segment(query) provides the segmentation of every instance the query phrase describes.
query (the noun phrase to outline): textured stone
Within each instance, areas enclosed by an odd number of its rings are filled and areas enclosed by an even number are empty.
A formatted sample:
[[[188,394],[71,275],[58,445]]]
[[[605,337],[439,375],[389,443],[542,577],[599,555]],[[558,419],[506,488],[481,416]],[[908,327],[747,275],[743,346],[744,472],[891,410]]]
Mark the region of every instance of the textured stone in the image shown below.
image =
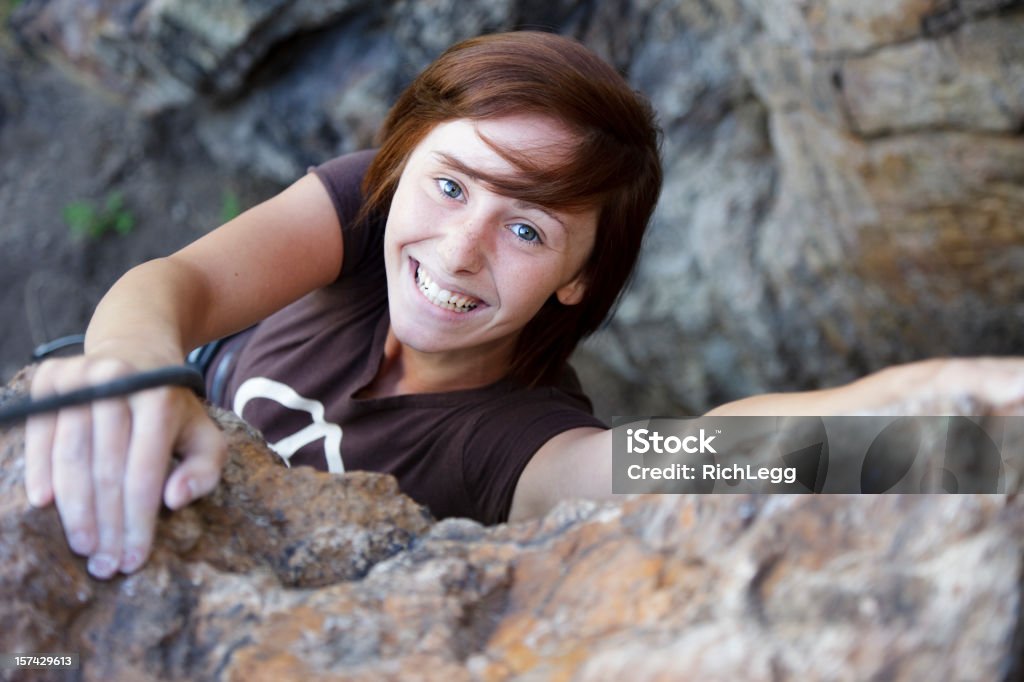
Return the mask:
[[[1024,164],[1022,157],[1024,58],[1018,37],[1024,27],[1024,9],[1019,0],[903,0],[881,3],[839,0],[804,3],[738,0],[582,3],[523,0],[467,5],[445,0],[368,4],[347,0],[325,3],[241,0],[216,5],[185,0],[127,3],[38,0],[21,4],[10,20],[22,44],[82,73],[92,73],[143,111],[177,110],[182,134],[196,134],[221,164],[285,183],[332,155],[368,146],[388,104],[417,71],[451,42],[480,33],[521,27],[548,28],[583,39],[651,97],[664,126],[665,187],[636,277],[613,322],[577,354],[602,414],[701,412],[718,403],[753,393],[834,385],[894,363],[930,356],[1019,353],[1024,332],[1016,322],[1024,311]]]
[[[896,0],[888,2],[861,2],[857,0],[820,0],[816,2],[796,3],[785,0],[744,0],[750,9],[761,17],[767,31],[775,42],[790,45],[805,53],[849,53],[866,52],[881,46],[912,40],[923,36],[940,34],[954,30],[967,22],[1018,4],[1019,0]]]
[[[156,0],[43,0],[18,7],[9,21],[20,41],[40,51],[54,52],[84,74],[129,99],[137,109],[149,113],[189,104],[202,93],[220,97],[234,94],[268,51],[280,41],[372,4],[354,0],[296,2],[292,0],[229,0],[213,3],[191,0],[160,1]]]
[[[256,435],[225,413],[216,413],[231,441],[231,462],[216,493],[184,510],[161,516],[155,553],[141,572],[95,582],[67,548],[54,509],[29,509],[22,488],[22,429],[0,431],[0,549],[7,558],[0,573],[0,651],[77,651],[81,656],[80,680],[208,680],[351,679],[355,680],[662,679],[1010,680],[1021,675],[1021,587],[1024,514],[1020,495],[751,496],[745,495],[645,495],[610,503],[565,502],[540,520],[487,528],[464,518],[432,523],[421,508],[399,494],[389,476],[349,473],[339,476],[279,466]]]
[[[866,56],[845,61],[841,73],[844,97],[854,132],[864,137],[932,129],[970,130],[979,132],[1016,133],[1024,122],[1024,47],[1020,39],[1024,26],[1024,13],[1010,17],[994,18],[967,24],[955,32],[931,41],[919,41],[882,48]]]

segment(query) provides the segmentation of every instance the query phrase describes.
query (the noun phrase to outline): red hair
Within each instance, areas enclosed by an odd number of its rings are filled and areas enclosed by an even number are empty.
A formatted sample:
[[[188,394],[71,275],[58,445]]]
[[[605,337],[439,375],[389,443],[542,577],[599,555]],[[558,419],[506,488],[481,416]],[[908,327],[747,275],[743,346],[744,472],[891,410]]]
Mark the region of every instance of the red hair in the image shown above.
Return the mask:
[[[477,37],[452,46],[415,79],[394,104],[380,132],[380,148],[365,177],[366,213],[386,216],[408,156],[436,124],[457,119],[486,119],[518,113],[544,114],[562,123],[575,135],[570,153],[552,155],[562,161],[553,165],[510,149],[494,148],[521,172],[514,177],[482,177],[496,192],[555,209],[600,208],[594,247],[581,272],[587,287],[580,304],[565,306],[552,296],[519,335],[510,374],[527,384],[551,381],[581,339],[598,328],[609,313],[633,271],[645,231],[661,190],[662,174],[659,153],[660,134],[651,106],[610,66],[575,40],[554,34],[537,32],[515,32]]]

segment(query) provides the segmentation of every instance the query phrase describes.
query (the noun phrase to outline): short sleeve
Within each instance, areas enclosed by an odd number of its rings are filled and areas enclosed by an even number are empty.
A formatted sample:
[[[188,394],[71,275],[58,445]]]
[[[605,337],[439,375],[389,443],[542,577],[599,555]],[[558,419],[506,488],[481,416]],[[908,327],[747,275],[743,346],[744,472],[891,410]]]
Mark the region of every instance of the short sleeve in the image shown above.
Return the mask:
[[[364,202],[361,185],[364,177],[376,153],[373,149],[339,156],[309,170],[321,180],[328,192],[341,224],[344,243],[343,273],[354,273],[380,243],[380,230],[371,229],[367,225],[356,222]]]
[[[476,509],[476,518],[489,524],[507,521],[518,480],[530,459],[550,439],[567,430],[585,427],[605,428],[604,424],[585,409],[585,404],[573,400],[556,389],[539,389],[531,392],[531,400],[524,400],[520,397],[499,402],[486,410],[473,424],[465,440],[463,456],[463,476],[467,492]]]

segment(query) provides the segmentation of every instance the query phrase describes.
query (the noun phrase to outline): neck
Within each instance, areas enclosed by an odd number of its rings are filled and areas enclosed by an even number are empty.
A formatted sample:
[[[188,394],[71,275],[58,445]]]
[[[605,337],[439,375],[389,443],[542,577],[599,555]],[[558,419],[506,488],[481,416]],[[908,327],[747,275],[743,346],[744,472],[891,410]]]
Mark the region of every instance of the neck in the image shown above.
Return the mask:
[[[454,351],[442,353],[423,353],[401,343],[389,327],[385,342],[384,355],[381,366],[369,392],[376,397],[405,394],[446,392],[478,388],[494,383],[506,376],[512,355],[514,342],[504,343],[501,347]]]

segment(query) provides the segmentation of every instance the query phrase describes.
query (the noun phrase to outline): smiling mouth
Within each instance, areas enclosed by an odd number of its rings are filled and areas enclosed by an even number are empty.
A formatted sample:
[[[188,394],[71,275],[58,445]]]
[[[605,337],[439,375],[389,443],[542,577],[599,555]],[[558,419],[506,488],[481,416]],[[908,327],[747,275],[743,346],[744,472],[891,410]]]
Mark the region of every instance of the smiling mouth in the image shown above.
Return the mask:
[[[479,300],[467,295],[451,292],[438,286],[423,269],[421,264],[417,264],[415,276],[417,286],[426,299],[435,306],[458,313],[466,313],[478,307]]]

